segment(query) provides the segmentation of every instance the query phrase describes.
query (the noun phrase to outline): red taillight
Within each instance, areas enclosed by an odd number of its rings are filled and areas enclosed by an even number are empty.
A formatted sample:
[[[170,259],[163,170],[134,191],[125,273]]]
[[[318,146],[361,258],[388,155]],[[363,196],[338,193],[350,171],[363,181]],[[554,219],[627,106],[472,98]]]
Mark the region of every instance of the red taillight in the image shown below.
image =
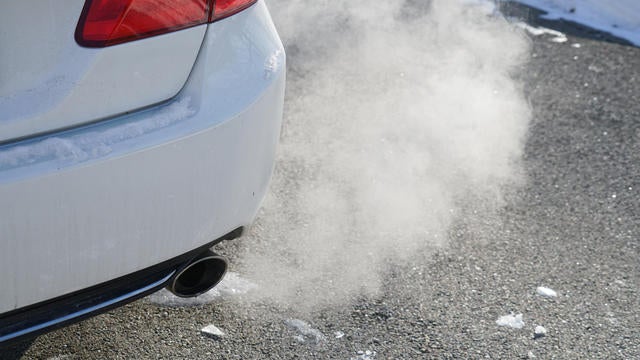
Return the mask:
[[[214,8],[210,17],[210,21],[215,21],[232,15],[248,7],[257,1],[255,0],[213,0]]]
[[[179,30],[217,20],[230,16],[252,5],[257,0],[87,0],[76,30],[76,40],[80,45],[88,47],[104,47]]]

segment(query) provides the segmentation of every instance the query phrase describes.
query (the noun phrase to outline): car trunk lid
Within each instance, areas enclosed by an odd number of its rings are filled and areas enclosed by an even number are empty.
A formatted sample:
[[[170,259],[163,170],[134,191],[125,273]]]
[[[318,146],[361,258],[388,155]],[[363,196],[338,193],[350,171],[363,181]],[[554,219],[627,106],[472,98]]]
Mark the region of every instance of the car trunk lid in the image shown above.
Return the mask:
[[[104,48],[89,48],[78,45],[74,36],[85,0],[21,0],[4,2],[0,7],[0,143],[92,122],[129,112],[165,101],[178,93],[186,81],[193,66],[204,37],[206,25],[200,25],[179,31]]]

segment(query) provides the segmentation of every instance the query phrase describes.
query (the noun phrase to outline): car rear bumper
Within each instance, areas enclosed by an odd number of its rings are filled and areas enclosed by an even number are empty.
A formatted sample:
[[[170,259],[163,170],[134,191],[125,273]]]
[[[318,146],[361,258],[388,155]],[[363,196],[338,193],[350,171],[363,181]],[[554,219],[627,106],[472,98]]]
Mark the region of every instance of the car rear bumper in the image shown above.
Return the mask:
[[[210,25],[194,68],[183,90],[169,102],[138,112],[117,117],[92,125],[0,146],[0,285],[0,314],[81,290],[158,264],[202,246],[237,228],[250,224],[266,191],[272,170],[275,150],[279,135],[285,82],[285,58],[282,46],[264,4],[260,2],[241,13]]]

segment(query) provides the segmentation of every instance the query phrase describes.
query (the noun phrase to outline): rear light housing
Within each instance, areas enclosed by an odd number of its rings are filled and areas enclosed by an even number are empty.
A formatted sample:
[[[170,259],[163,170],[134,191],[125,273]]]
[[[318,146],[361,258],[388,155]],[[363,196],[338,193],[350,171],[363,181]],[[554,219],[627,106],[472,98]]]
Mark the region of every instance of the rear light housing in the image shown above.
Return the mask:
[[[253,5],[258,0],[87,0],[85,4],[76,30],[75,37],[78,44],[87,47],[105,47],[163,34],[219,20],[228,17]]]

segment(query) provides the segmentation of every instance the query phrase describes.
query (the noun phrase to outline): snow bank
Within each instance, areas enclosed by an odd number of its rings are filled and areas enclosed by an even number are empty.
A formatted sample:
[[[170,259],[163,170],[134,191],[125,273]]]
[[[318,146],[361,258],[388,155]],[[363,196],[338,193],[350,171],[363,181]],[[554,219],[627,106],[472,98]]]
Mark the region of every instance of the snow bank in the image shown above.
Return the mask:
[[[600,30],[608,32],[614,35],[628,40],[636,45],[640,46],[640,1],[636,0],[518,0],[516,1],[549,12],[544,18],[553,20],[558,19],[563,19],[573,21]]]
[[[552,42],[561,43],[567,42],[569,40],[564,33],[554,30],[542,27],[535,27],[527,24],[523,22],[515,23],[515,25],[523,29],[532,35],[535,36],[549,35]]]

